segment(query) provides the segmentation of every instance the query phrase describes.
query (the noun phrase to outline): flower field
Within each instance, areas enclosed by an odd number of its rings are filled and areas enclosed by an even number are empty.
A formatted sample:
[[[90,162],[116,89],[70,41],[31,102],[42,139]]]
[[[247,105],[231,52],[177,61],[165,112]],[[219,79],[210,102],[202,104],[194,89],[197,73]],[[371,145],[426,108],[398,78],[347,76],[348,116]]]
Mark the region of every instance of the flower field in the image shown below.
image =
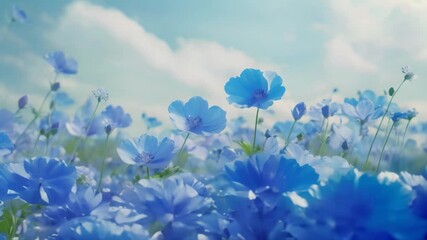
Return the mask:
[[[154,112],[140,113],[140,119],[133,119],[124,106],[115,105],[106,88],[84,89],[93,93],[77,110],[71,106],[71,99],[63,86],[64,76],[78,74],[80,67],[77,60],[60,50],[44,54],[45,63],[52,68],[52,79],[46,87],[45,96],[40,104],[34,104],[31,94],[21,96],[13,107],[0,109],[0,239],[287,239],[427,239],[427,123],[417,118],[417,110],[402,108],[395,99],[401,88],[411,88],[415,75],[409,67],[402,67],[397,83],[384,93],[367,90],[357,92],[357,97],[347,97],[342,101],[326,99],[309,106],[302,98],[292,109],[289,119],[283,119],[270,125],[263,122],[263,115],[287,93],[286,84],[278,73],[250,68],[242,69],[239,76],[229,76],[223,88],[228,102],[237,112],[247,108],[254,114],[252,118],[229,118],[223,107],[208,101],[202,96],[174,100],[164,111],[168,113],[173,130],[166,129]],[[134,133],[135,138],[127,138],[121,131],[142,120],[146,128]],[[14,7],[11,17],[13,21],[26,21],[26,15],[23,10]]]

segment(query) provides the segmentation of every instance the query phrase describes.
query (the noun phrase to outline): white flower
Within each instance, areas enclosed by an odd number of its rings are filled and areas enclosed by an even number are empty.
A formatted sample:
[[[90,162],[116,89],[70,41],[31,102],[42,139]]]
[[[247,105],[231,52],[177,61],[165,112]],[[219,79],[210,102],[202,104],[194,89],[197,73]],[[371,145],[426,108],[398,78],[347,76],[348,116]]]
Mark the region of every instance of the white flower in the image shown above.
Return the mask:
[[[109,94],[107,90],[104,88],[102,87],[92,91],[93,94],[98,101],[99,103],[102,99],[105,103],[109,98]]]
[[[404,75],[404,80],[410,80],[414,79],[414,75],[415,76],[413,72],[412,72],[408,66],[403,66],[402,68],[402,72]]]

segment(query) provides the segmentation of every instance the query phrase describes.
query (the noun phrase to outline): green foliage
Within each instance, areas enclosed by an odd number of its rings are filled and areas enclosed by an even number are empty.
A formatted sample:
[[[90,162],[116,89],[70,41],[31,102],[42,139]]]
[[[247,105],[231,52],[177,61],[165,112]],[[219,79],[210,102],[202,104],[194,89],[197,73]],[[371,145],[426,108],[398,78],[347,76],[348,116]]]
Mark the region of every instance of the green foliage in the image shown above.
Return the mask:
[[[238,142],[236,143],[241,147],[243,151],[246,155],[250,156],[258,152],[262,151],[262,150],[260,146],[255,146],[255,149],[252,148],[252,145],[243,141]]]
[[[388,91],[389,95],[389,96],[393,96],[395,92],[394,88],[392,86],[391,89],[390,87]]]
[[[157,173],[151,176],[152,178],[156,178],[163,179],[176,174],[181,173],[183,172],[182,168],[181,168],[177,166],[172,166],[174,167],[169,167],[160,172]]]

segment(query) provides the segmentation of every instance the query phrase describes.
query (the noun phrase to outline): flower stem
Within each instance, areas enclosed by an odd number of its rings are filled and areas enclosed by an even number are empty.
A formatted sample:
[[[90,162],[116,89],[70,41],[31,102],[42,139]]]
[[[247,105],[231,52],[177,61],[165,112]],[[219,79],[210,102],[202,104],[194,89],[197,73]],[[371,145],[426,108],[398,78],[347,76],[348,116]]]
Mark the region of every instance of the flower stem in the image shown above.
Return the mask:
[[[87,126],[85,127],[84,128],[84,134],[80,134],[80,135],[77,141],[71,154],[72,157],[71,158],[70,164],[73,164],[76,156],[75,156],[81,141],[82,141],[82,139],[87,137],[87,134],[90,128],[93,121],[98,108],[100,103],[98,100],[94,111],[93,112],[89,122]]]
[[[108,133],[104,144],[104,155],[102,159],[100,174],[100,175],[97,188],[97,192],[100,192],[101,190],[102,185],[102,181],[105,169],[105,163],[107,155],[107,153],[106,155],[107,149],[109,138],[110,135]]]
[[[252,147],[252,153],[256,152],[255,151],[256,139],[257,130],[258,120],[259,112],[259,108],[257,108],[255,121],[254,132]]]
[[[181,147],[178,153],[177,158],[179,161],[181,157],[181,155],[182,153],[185,145],[189,137],[190,133],[187,133],[187,134]]]
[[[150,178],[149,168],[147,165],[146,170],[146,174],[148,181]]]
[[[34,114],[34,116],[32,120],[30,122],[26,127],[22,133],[18,136],[15,142],[15,146],[16,145],[20,142],[19,141],[29,129],[38,118],[41,114],[41,112],[45,104],[47,99],[52,92],[52,90],[49,90],[47,94],[45,96],[40,107],[39,108]]]
[[[291,134],[292,133],[297,121],[298,120],[294,120],[293,124],[292,125],[290,130],[286,139],[285,146],[285,148],[288,146],[290,142],[289,142]]]
[[[408,121],[403,134],[401,146],[401,151],[400,149],[401,154],[400,154],[403,158],[404,152],[405,137],[409,126],[409,125],[411,121],[411,119],[409,120]]]
[[[328,131],[329,123],[329,119],[327,119],[326,122],[326,126],[324,131],[322,135],[321,142],[321,146],[320,146],[318,155],[321,155],[323,152],[324,147],[326,140],[326,136]]]
[[[378,163],[376,170],[377,174],[379,171],[381,162],[385,148],[389,138],[394,126],[396,125],[393,123],[391,128],[390,129],[388,133],[384,144],[382,149]]]
[[[380,130],[382,124],[387,114],[393,100],[395,96],[403,84],[407,80],[403,80],[398,87],[391,97],[386,109],[380,121],[380,123],[375,134],[370,146],[364,165],[362,170],[365,171],[367,168],[369,162],[369,158],[375,141]]]

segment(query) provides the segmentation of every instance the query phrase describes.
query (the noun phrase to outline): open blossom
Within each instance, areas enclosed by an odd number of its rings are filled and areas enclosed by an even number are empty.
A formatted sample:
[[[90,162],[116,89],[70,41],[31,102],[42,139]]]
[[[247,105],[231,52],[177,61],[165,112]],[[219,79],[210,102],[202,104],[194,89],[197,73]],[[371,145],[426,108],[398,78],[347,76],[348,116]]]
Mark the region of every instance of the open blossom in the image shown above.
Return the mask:
[[[183,102],[178,100],[171,103],[168,108],[169,116],[176,128],[177,128],[183,131],[189,132],[200,135],[209,135],[215,133],[219,133],[226,128],[226,112],[218,106],[213,106],[209,107],[207,101],[201,97],[196,96],[191,98],[188,102],[184,104]]]
[[[49,53],[44,56],[44,57],[48,62],[54,69],[57,74],[62,74],[69,75],[76,74],[77,72],[78,65],[77,61],[73,58],[67,58],[63,52],[61,51],[57,51],[55,52]]]
[[[255,107],[263,109],[266,109],[272,105],[274,100],[280,100],[285,92],[285,88],[282,84],[282,78],[272,71],[267,73],[256,69],[245,69],[240,76],[231,78],[224,87],[225,91],[228,95],[227,99],[229,103],[237,105],[238,107],[245,108]]]
[[[105,88],[101,87],[102,88],[98,88],[92,91],[92,92],[94,96],[97,100],[99,103],[101,100],[105,102],[108,101],[109,97],[109,93],[108,92]]]
[[[128,164],[136,164],[148,167],[152,169],[161,169],[166,167],[170,162],[172,160],[174,147],[174,142],[168,138],[164,138],[159,142],[157,138],[153,136],[148,135],[144,135],[132,140],[127,140],[123,141],[117,149],[117,152],[122,161]]]

